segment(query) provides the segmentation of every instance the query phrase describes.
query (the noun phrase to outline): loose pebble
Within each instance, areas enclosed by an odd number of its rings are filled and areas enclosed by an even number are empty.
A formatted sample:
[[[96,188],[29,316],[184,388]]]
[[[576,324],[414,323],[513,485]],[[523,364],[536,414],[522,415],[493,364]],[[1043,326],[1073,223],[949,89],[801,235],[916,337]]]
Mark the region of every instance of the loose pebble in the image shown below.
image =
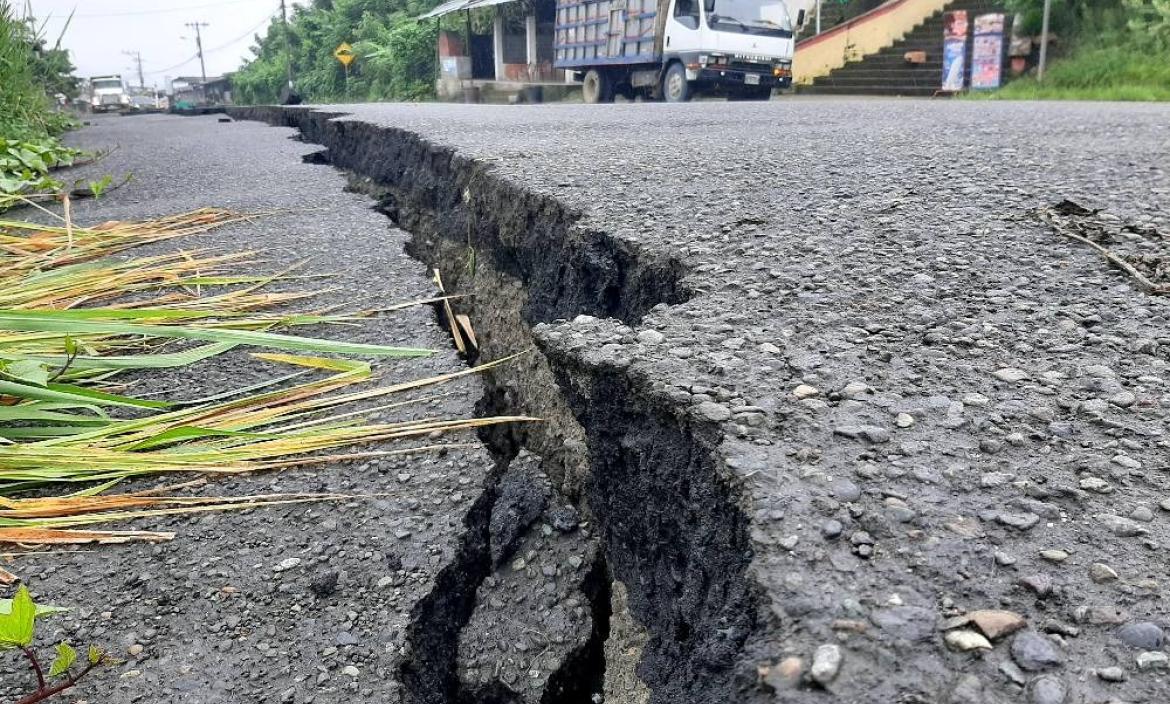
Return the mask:
[[[832,682],[838,674],[842,661],[842,652],[839,646],[835,644],[825,644],[816,649],[810,671],[811,677],[822,686],[826,686]]]

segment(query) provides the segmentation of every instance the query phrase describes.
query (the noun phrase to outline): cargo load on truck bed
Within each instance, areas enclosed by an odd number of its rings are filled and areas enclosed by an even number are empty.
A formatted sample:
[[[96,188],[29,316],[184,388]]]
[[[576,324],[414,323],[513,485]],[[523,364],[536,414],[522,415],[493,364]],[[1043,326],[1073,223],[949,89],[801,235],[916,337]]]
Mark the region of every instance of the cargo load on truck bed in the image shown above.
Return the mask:
[[[649,63],[659,61],[662,54],[660,21],[665,19],[669,0],[602,0],[591,2],[576,0],[560,0],[557,5],[555,40],[555,67],[562,68],[627,63]]]

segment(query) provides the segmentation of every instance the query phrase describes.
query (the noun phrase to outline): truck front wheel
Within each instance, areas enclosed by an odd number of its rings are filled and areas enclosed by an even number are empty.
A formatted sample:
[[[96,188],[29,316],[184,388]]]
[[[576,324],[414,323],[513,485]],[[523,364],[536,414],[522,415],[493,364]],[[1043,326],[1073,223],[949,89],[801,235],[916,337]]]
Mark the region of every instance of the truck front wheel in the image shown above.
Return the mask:
[[[690,98],[690,87],[688,83],[684,66],[677,62],[671,64],[663,75],[662,80],[661,93],[664,100],[671,103],[684,102]]]
[[[603,72],[596,69],[591,69],[585,74],[582,84],[582,94],[584,102],[591,104],[613,102],[613,87],[610,78]]]

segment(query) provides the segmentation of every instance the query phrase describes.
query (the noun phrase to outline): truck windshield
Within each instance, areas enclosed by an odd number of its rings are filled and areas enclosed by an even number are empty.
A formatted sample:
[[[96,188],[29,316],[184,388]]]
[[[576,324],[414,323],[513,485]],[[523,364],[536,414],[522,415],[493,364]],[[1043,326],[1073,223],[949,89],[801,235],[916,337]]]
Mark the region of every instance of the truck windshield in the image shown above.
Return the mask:
[[[785,4],[778,0],[707,0],[708,16],[708,25],[714,30],[773,36],[792,37],[792,25]]]
[[[92,83],[93,88],[98,89],[121,88],[122,86],[120,79],[101,79],[99,80],[94,80]]]

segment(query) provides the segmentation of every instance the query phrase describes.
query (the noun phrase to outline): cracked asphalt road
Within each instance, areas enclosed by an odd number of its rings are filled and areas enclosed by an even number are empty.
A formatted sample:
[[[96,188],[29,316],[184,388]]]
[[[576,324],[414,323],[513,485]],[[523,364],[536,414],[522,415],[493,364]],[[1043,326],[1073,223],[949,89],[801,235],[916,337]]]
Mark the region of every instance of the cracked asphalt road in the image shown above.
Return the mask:
[[[538,325],[536,338],[576,403],[597,467],[634,468],[674,482],[605,507],[598,531],[608,556],[636,552],[670,537],[691,549],[618,565],[635,622],[649,632],[638,671],[655,702],[1160,702],[1170,698],[1165,637],[1170,448],[1170,318],[1166,299],[1143,294],[1090,249],[1056,234],[1032,212],[1066,197],[1098,209],[1117,239],[1140,253],[1165,253],[1170,225],[1170,108],[1144,105],[797,99],[758,104],[547,106],[357,105],[332,107],[490,165],[489,175],[554,198],[582,214],[576,227],[608,233],[649,259],[676,259],[689,300],[655,306],[632,325],[584,316]],[[103,576],[102,562],[44,568],[65,585],[56,601],[78,601],[95,588],[129,611],[128,620],[91,627],[97,607],[62,622],[89,635],[125,632],[133,620],[152,623],[144,678],[119,680],[113,702],[168,695],[184,701],[267,701],[275,694],[316,701],[381,701],[399,691],[391,676],[399,662],[389,641],[415,591],[395,608],[380,608],[374,573],[358,560],[387,537],[370,518],[356,548],[332,551],[333,531],[288,536],[243,524],[234,539],[264,553],[225,568],[248,585],[240,619],[200,636],[218,589],[191,559],[175,552],[119,593]],[[167,179],[174,206],[214,194],[243,203],[319,203],[375,228],[360,198],[339,192],[341,179],[295,161],[305,149],[256,124],[151,118],[114,157]],[[348,596],[369,607],[357,651],[330,644],[287,612],[312,600],[266,568],[293,547],[314,553],[317,542],[363,584]],[[156,212],[166,204],[143,186],[114,194],[89,214]],[[312,227],[294,236],[275,228],[258,245],[296,249],[303,236],[327,253],[340,251],[334,233]],[[677,434],[634,436],[590,406],[651,419]],[[378,675],[346,681],[340,671],[353,651]],[[395,245],[378,255],[377,266],[419,272]],[[747,614],[719,611],[721,597],[742,592],[752,596]],[[188,541],[217,540],[212,524],[179,527]],[[688,446],[708,451],[681,465],[663,445]],[[435,543],[450,546],[459,528],[435,522]],[[355,268],[372,256],[366,245],[343,248]],[[710,501],[713,488],[727,516],[696,515]],[[326,613],[337,629],[351,625],[341,607]],[[431,473],[439,488],[450,483],[452,467]],[[617,485],[591,499],[623,498]],[[435,566],[418,565],[423,590]],[[369,268],[352,285],[378,279]]]
[[[1145,295],[1085,246],[1058,236],[1032,211],[1068,197],[1151,234],[1133,244],[1142,252],[1165,255],[1170,231],[1170,109],[1157,105],[841,100],[781,100],[759,105],[482,106],[396,105],[333,106],[355,120],[400,129],[490,165],[490,173],[580,210],[580,224],[634,244],[646,256],[677,258],[686,267],[690,301],[652,309],[635,327],[585,317],[539,327],[536,335],[558,363],[639,380],[647,393],[721,432],[719,472],[750,522],[751,555],[744,576],[761,595],[751,633],[700,634],[705,647],[735,649],[732,665],[655,632],[641,670],[660,701],[704,700],[698,686],[752,700],[860,702],[922,701],[1153,702],[1170,698],[1164,642],[1170,482],[1167,478],[1170,326],[1166,299]],[[1007,610],[1018,633],[972,625],[969,613]]]

